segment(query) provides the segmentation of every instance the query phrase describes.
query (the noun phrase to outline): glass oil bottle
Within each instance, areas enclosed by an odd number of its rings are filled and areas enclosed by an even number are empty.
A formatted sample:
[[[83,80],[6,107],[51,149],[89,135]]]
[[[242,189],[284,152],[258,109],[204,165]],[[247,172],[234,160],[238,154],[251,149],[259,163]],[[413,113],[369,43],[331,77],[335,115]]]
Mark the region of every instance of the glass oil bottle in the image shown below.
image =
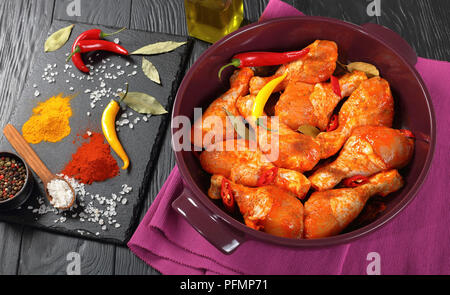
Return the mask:
[[[243,0],[184,0],[185,6],[187,24],[189,35],[199,39],[210,43],[214,43],[226,35],[238,29],[243,19]]]

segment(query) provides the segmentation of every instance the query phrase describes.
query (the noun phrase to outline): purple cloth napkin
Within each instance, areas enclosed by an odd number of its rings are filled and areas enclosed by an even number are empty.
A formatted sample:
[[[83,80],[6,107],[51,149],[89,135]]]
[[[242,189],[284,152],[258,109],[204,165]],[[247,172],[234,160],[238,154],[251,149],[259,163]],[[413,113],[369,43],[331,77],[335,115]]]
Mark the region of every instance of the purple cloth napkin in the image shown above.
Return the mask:
[[[450,274],[450,249],[448,245],[450,240],[450,221],[448,193],[449,157],[450,140],[448,134],[450,122],[450,106],[448,96],[450,85],[447,81],[450,76],[450,63],[420,58],[416,67],[422,76],[430,92],[436,113],[437,123],[437,141],[434,159],[428,176],[417,196],[402,212],[382,228],[352,243],[313,250],[302,250],[254,241],[246,241],[232,255],[224,255],[201,236],[179,215],[171,208],[171,204],[182,191],[183,185],[178,169],[175,167],[152,205],[128,244],[129,248],[139,257],[154,268],[164,274],[309,274],[365,274],[374,269],[371,265],[373,257],[378,257],[380,274]],[[278,0],[271,0],[260,19],[266,19],[284,16],[301,15],[296,9]]]

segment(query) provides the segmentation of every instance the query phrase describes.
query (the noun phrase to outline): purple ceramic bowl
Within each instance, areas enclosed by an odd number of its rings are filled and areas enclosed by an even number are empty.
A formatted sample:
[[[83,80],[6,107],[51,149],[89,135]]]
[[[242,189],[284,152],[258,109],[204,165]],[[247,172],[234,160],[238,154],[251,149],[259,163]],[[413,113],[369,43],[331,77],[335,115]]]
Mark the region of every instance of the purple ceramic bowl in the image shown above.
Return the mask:
[[[185,191],[173,202],[172,207],[185,217],[188,222],[210,242],[224,253],[230,253],[246,240],[253,239],[292,247],[317,247],[349,242],[377,229],[395,216],[411,202],[426,176],[432,159],[435,143],[435,119],[429,95],[425,85],[414,66],[417,61],[417,56],[413,50],[399,35],[384,27],[374,24],[367,24],[360,26],[331,18],[302,16],[271,20],[246,26],[222,39],[206,50],[190,69],[180,86],[175,100],[172,119],[177,116],[186,116],[193,119],[195,107],[206,107],[216,98],[225,91],[228,83],[222,83],[216,78],[219,68],[230,61],[234,54],[250,51],[290,51],[305,47],[317,39],[333,40],[338,44],[340,61],[364,61],[377,65],[382,77],[388,80],[391,86],[396,106],[394,127],[410,129],[417,137],[414,156],[407,168],[401,171],[406,183],[402,190],[390,195],[387,199],[386,210],[374,221],[368,225],[350,232],[327,238],[311,240],[302,240],[277,237],[251,229],[229,215],[218,206],[206,195],[210,182],[210,175],[204,172],[194,154],[188,151],[175,152],[176,162],[184,181]],[[232,68],[223,73],[223,82],[232,74]],[[178,129],[171,129],[173,135]]]

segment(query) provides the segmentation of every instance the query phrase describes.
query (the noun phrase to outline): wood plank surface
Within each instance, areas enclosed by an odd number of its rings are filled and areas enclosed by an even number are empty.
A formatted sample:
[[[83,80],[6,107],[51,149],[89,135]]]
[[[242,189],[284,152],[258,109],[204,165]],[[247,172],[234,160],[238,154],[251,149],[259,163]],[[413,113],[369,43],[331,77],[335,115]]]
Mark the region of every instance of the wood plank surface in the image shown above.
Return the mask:
[[[20,256],[21,243],[22,231],[24,230],[24,226],[13,224],[0,223],[0,237],[2,237],[0,241],[0,275],[13,275],[17,273]]]
[[[21,93],[32,65],[32,55],[43,46],[35,43],[42,34],[46,34],[53,18],[119,27],[126,26],[130,28],[183,35],[187,35],[183,0],[98,0],[94,1],[82,0],[82,12],[79,17],[68,16],[66,10],[70,0],[7,0],[0,2],[0,127],[5,126],[5,121],[14,106],[14,98]],[[135,256],[126,248],[49,233],[16,225],[0,223],[0,274],[65,274],[68,263],[67,254],[74,252],[81,254],[81,274],[159,274]],[[338,18],[358,24],[374,22],[387,26],[400,34],[414,47],[420,56],[450,61],[450,28],[447,13],[450,1],[446,0],[400,0],[382,1],[381,16],[369,16],[365,10],[370,1],[362,0],[289,0],[285,2],[293,5],[306,14]],[[158,163],[152,178],[148,196],[142,212],[143,216],[161,188],[176,162],[171,148],[170,132],[168,128],[158,159]],[[258,19],[269,0],[244,0],[245,17],[249,23]],[[207,43],[199,41],[194,44],[192,55],[188,67],[192,65],[204,50],[208,47]]]
[[[33,58],[32,60],[33,53],[37,50],[42,50],[42,44],[37,44],[35,40],[38,40],[47,33],[47,29],[51,24],[54,5],[54,0],[44,0],[22,1],[8,0],[6,1],[0,1],[0,128],[2,129],[14,107],[16,98],[20,95],[28,77],[28,73],[32,67]],[[18,269],[23,226],[7,224],[2,222],[0,225],[0,252],[0,274],[15,274]]]
[[[115,27],[128,27],[130,20],[131,0],[79,0],[80,6],[80,11],[72,10],[70,5],[76,1],[71,0],[59,0],[55,2],[54,19],[69,21],[73,21]],[[79,13],[79,15],[75,14]]]
[[[363,24],[369,22],[377,23],[377,16],[369,16],[366,11],[369,2],[366,0],[354,0],[350,1],[334,0],[324,0],[320,1],[310,0],[294,0],[294,6],[307,15],[316,16],[320,16],[336,18],[358,24]]]
[[[383,5],[381,15],[379,18],[379,23],[399,33],[416,51],[419,56],[434,59],[445,60],[450,61],[450,21],[448,13],[450,10],[450,1],[446,0],[417,0],[413,2],[408,0],[397,0],[395,5]]]
[[[23,238],[20,256],[21,257],[18,270],[18,274],[33,275],[42,275],[67,274],[67,268],[72,260],[68,259],[71,252],[78,253],[80,257],[80,268],[81,274],[109,275],[114,273],[114,264],[115,248],[113,245],[90,241],[41,231],[26,227],[23,233]]]
[[[154,0],[150,1],[144,0],[133,0],[131,11],[130,29],[136,29],[180,35],[187,35],[187,27],[185,19],[184,6],[184,2],[180,0],[178,1]]]

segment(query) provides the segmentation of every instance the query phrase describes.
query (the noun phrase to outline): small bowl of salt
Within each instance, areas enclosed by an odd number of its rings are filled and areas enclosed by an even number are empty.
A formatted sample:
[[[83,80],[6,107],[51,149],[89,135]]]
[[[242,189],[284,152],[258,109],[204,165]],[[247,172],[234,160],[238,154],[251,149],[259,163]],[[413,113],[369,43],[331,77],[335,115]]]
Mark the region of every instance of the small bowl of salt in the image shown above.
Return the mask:
[[[66,210],[70,208],[74,203],[75,199],[75,192],[73,188],[68,181],[63,178],[59,177],[55,177],[55,178],[49,181],[46,186],[46,190],[47,196],[52,206],[61,210]]]

